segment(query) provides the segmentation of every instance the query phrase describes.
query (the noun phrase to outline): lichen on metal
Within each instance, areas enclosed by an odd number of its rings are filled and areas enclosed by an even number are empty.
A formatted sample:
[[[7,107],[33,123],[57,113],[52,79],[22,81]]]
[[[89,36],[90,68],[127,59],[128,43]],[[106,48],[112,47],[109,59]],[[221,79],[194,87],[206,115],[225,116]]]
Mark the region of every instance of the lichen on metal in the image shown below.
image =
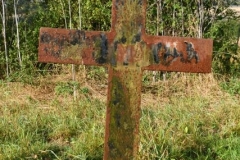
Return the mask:
[[[61,29],[43,28],[40,29],[39,50],[38,58],[40,62],[50,62],[55,63],[95,65],[100,66],[107,66],[109,71],[108,94],[107,110],[105,131],[104,160],[115,159],[135,159],[138,153],[139,137],[140,104],[141,98],[141,80],[143,70],[174,71],[184,72],[205,73],[211,72],[212,47],[213,41],[209,39],[188,38],[146,35],[145,30],[146,0],[113,0],[112,11],[112,26],[110,32],[96,31],[85,31]]]
[[[141,28],[143,24],[142,25],[143,12],[141,12],[142,10],[142,5],[139,0],[130,0],[126,1],[122,0],[123,1],[119,0],[115,5],[116,5],[117,15],[117,22],[115,26],[117,28],[115,28],[117,32],[116,39],[119,43],[126,44],[126,45],[133,44],[140,41],[141,37]]]
[[[141,88],[141,75],[142,73],[140,68],[124,67],[125,68],[120,67],[116,67],[110,72],[111,76],[112,87],[109,92],[109,102],[108,106],[110,111],[108,119],[110,124],[108,126],[110,131],[112,132],[105,135],[107,139],[107,146],[109,154],[107,159],[123,159],[127,157],[131,159],[137,155],[138,149],[139,135],[138,135],[140,112]]]

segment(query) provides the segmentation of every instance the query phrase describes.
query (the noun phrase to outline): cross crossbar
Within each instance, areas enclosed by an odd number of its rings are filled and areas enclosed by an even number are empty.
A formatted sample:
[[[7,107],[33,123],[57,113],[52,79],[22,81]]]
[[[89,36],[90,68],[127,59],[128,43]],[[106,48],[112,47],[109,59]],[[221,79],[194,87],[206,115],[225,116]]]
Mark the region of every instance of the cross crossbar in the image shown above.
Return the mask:
[[[206,73],[211,72],[212,49],[213,41],[209,39],[187,38],[178,37],[158,36],[147,35],[145,32],[146,0],[113,0],[112,5],[112,26],[110,32],[98,31],[83,31],[71,29],[40,28],[39,49],[38,58],[40,62],[45,62],[69,64],[78,64],[102,66],[107,66],[109,71],[107,110],[105,131],[104,159],[133,159],[137,156],[139,141],[139,126],[140,112],[141,90],[141,79],[143,70],[170,71],[201,73]]]

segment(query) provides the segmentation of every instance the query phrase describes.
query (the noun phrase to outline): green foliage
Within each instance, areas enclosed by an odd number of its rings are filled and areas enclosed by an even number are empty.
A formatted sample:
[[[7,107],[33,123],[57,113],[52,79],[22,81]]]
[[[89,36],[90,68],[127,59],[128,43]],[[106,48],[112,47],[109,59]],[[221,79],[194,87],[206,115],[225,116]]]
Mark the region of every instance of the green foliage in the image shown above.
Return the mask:
[[[225,81],[220,84],[221,87],[225,90],[232,95],[240,95],[240,80],[236,78],[231,78],[227,81]]]
[[[60,82],[55,88],[55,93],[58,95],[72,94],[71,95],[73,94],[73,87],[76,86],[74,83],[68,82]]]
[[[154,34],[174,36],[201,37],[205,35],[198,32],[207,33],[216,20],[221,19],[225,18],[222,13],[229,5],[229,3],[223,0],[216,1],[206,0],[202,1],[180,0],[181,1],[173,0],[168,0],[160,1],[152,0],[148,1],[147,24],[147,29],[149,33]],[[201,19],[200,14],[203,13],[203,17]],[[159,12],[158,10],[159,7]]]
[[[111,24],[111,11],[112,1],[110,0],[95,0],[93,4],[91,0],[84,0],[82,3],[82,13],[83,17],[82,21],[83,27],[85,30],[93,30],[106,31],[110,29]]]
[[[87,78],[90,80],[94,80],[96,81],[103,80],[103,79],[108,77],[107,70],[107,68],[103,67],[90,66],[86,68],[87,74]]]
[[[233,76],[239,76],[240,74],[240,50],[238,42],[240,30],[240,20],[238,19],[226,19],[224,20],[217,22],[219,23],[214,24],[209,33],[210,35],[214,40],[214,47],[213,64],[214,70],[216,73],[225,74],[229,74]]]

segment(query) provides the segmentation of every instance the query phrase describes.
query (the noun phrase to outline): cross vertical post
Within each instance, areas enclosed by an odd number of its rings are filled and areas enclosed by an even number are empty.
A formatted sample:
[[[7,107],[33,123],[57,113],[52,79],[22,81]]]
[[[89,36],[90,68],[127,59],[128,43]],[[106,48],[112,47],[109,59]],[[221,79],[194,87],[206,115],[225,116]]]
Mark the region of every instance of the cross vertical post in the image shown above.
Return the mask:
[[[211,72],[212,49],[213,41],[209,39],[186,38],[176,37],[158,36],[146,35],[145,30],[146,0],[113,0],[112,5],[112,26],[110,32],[96,31],[86,31],[48,28],[40,28],[39,49],[38,58],[40,62],[45,62],[69,64],[78,64],[102,66],[107,66],[109,71],[108,90],[108,96],[107,101],[104,152],[104,160],[117,159],[132,159],[136,158],[138,152],[139,138],[139,122],[141,110],[140,108],[141,96],[141,88],[142,72],[145,70],[170,71],[200,73],[206,73]]]

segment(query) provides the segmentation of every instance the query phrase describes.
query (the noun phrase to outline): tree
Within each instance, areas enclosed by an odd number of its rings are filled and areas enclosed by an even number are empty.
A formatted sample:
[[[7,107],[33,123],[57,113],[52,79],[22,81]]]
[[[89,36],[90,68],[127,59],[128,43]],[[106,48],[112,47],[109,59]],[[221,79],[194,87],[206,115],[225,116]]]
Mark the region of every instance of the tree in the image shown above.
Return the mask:
[[[19,30],[18,21],[17,6],[16,0],[14,0],[14,16],[15,14],[14,18],[15,16],[16,30],[17,43],[17,47],[18,57],[20,67],[22,67],[22,61],[20,49],[20,43]]]
[[[9,76],[9,65],[8,50],[7,46],[6,31],[6,12],[5,8],[6,4],[4,0],[2,0],[2,11],[1,15],[2,21],[2,33],[4,40],[5,55],[6,65],[6,69],[7,79]]]

